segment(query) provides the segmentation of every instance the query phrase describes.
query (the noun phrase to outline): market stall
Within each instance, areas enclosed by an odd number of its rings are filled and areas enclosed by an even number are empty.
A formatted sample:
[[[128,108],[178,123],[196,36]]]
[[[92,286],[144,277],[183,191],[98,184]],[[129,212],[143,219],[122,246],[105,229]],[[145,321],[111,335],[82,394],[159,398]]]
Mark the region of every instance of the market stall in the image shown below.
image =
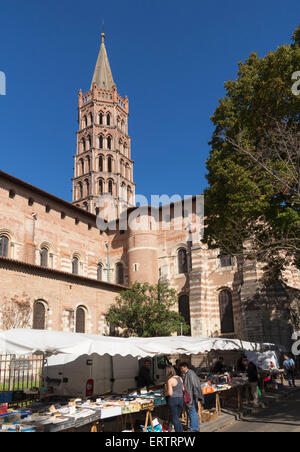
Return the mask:
[[[86,355],[104,355],[125,357],[146,358],[167,355],[194,355],[216,351],[232,351],[261,353],[278,349],[274,344],[263,344],[246,342],[235,339],[192,337],[142,338],[120,338],[49,331],[17,330],[0,332],[0,354],[25,355],[31,356],[41,354],[45,357],[54,355],[67,354],[79,356]],[[53,404],[49,406],[45,403],[28,411],[22,412],[6,410],[0,418],[0,424],[3,431],[48,431],[53,432],[74,429],[87,425],[91,425],[91,431],[102,430],[102,423],[107,419],[113,419],[120,430],[124,430],[129,422],[131,431],[135,430],[131,415],[138,413],[143,413],[143,430],[148,432],[149,424],[152,432],[156,429],[152,415],[155,408],[167,404],[162,392],[156,389],[149,393],[132,392],[114,397],[110,395],[96,399],[77,399],[65,404]],[[242,402],[243,391],[247,386],[247,382],[240,379],[227,379],[226,381],[204,382],[203,387],[204,394],[215,393],[217,415],[221,414],[221,401],[225,392],[235,392],[239,408]],[[199,406],[199,415],[201,421],[204,416],[203,407]]]

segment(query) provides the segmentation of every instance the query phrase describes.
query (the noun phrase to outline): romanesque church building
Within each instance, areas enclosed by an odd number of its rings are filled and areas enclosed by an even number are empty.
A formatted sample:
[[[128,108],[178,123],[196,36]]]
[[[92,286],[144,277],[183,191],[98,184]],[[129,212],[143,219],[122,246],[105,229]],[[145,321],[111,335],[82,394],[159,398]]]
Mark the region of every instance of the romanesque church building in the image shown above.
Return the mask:
[[[128,218],[137,211],[135,198],[136,192],[131,151],[131,138],[128,131],[129,99],[119,94],[113,77],[106,50],[104,33],[102,41],[90,89],[86,94],[79,90],[78,111],[77,151],[75,157],[72,202],[68,202],[1,171],[0,173],[0,305],[15,297],[30,299],[32,313],[28,326],[32,328],[106,335],[111,332],[104,318],[109,308],[121,291],[136,281],[154,284],[160,281],[176,289],[178,296],[178,309],[191,327],[191,336],[235,337],[247,340],[289,343],[291,327],[284,311],[267,312],[256,306],[249,309],[247,302],[256,297],[262,270],[257,263],[246,261],[239,257],[223,256],[216,250],[209,250],[201,241],[201,231],[204,211],[199,221],[198,196],[188,200],[191,208],[186,211],[184,206],[175,202],[169,205],[167,211],[162,206],[157,208],[155,221],[149,206],[134,221],[141,227],[126,227]],[[300,290],[299,272],[291,267],[286,275],[290,286]],[[265,296],[272,298],[284,297],[276,288]],[[99,216],[108,225],[106,230],[99,229]],[[106,218],[105,207],[107,201],[112,218]],[[111,228],[110,223],[117,227]]]

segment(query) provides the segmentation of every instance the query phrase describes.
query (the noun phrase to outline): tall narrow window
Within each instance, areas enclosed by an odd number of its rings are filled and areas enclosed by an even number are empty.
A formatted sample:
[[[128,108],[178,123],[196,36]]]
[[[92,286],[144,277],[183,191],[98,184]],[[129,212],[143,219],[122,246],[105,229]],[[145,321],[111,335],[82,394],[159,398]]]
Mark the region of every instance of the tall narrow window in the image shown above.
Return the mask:
[[[100,156],[99,159],[99,171],[102,172],[104,171],[104,161],[103,156]]]
[[[90,192],[90,188],[89,181],[87,180],[85,181],[86,189],[86,196],[89,196]]]
[[[80,333],[84,334],[85,332],[86,316],[86,312],[84,308],[82,307],[78,307],[76,311],[76,333]]]
[[[116,266],[116,284],[124,285],[124,272],[123,265],[122,263],[118,263]]]
[[[99,182],[99,194],[102,195],[103,195],[104,189],[104,184],[102,179],[100,179]]]
[[[97,271],[97,279],[98,281],[102,281],[103,279],[103,268],[102,264],[98,264]]]
[[[183,274],[188,273],[188,266],[187,253],[186,249],[183,248],[178,251],[178,272],[179,274]]]
[[[109,194],[113,195],[113,184],[112,180],[109,180],[108,185],[108,190]]]
[[[111,124],[111,118],[110,114],[107,114],[107,118],[106,116],[107,122],[107,126],[110,126]]]
[[[91,162],[90,157],[87,157],[87,162],[88,172],[92,171],[91,170]]]
[[[1,236],[0,239],[0,257],[8,257],[8,255],[9,239],[5,236]]]
[[[108,172],[111,173],[112,171],[112,158],[110,157],[108,157]]]
[[[79,261],[78,257],[74,257],[72,261],[72,273],[76,275],[80,274],[79,273]]]
[[[34,303],[33,310],[33,329],[36,330],[44,330],[46,326],[46,311],[45,304],[42,302],[38,301]]]
[[[99,138],[99,148],[102,149],[103,149],[103,138],[102,134]]]
[[[82,158],[80,161],[81,173],[82,176],[85,172],[84,164],[84,160]]]
[[[99,121],[100,125],[103,125],[104,116],[103,113],[100,113],[99,117]]]
[[[221,329],[221,333],[223,334],[227,334],[234,333],[235,329],[234,324],[233,307],[232,298],[232,294],[230,290],[226,289],[227,290],[222,290],[219,295],[219,305],[220,313]]]
[[[186,295],[181,295],[179,298],[179,312],[184,319],[188,326],[189,325],[190,327],[191,323],[190,310],[190,306],[189,297]]]
[[[48,249],[45,247],[44,246],[41,250],[40,255],[40,263],[42,267],[48,267],[49,253]]]
[[[111,150],[112,146],[112,139],[109,135],[109,137],[107,137],[107,149]]]
[[[83,186],[81,182],[78,184],[79,192],[79,198],[82,199],[83,197]]]

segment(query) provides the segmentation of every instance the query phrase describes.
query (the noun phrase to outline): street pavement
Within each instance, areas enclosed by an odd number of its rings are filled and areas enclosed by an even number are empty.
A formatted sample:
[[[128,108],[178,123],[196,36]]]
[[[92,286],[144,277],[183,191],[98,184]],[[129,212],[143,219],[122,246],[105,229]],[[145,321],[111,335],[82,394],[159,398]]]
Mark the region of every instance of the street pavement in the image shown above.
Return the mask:
[[[295,392],[291,393],[281,400],[273,404],[268,408],[259,411],[257,414],[245,417],[237,421],[232,425],[220,430],[221,433],[228,432],[289,432],[300,433],[300,389]]]

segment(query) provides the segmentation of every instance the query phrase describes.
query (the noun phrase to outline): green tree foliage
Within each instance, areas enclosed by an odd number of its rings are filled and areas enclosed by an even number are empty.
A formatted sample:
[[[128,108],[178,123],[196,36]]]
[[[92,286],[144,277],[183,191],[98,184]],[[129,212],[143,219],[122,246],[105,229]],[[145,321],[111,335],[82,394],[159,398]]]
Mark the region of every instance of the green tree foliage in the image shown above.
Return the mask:
[[[293,236],[299,239],[300,213],[299,196],[299,163],[300,157],[298,151],[290,152],[283,147],[294,140],[289,136],[284,136],[281,143],[275,131],[280,124],[286,129],[288,134],[299,132],[300,106],[300,96],[295,96],[292,92],[292,75],[300,69],[300,27],[294,32],[292,45],[284,45],[262,58],[253,52],[245,63],[239,63],[238,78],[225,83],[226,95],[219,104],[212,118],[215,128],[211,142],[212,151],[207,162],[209,187],[205,194],[207,225],[204,241],[211,247],[220,248],[224,253],[237,254],[244,250],[243,245],[245,240],[253,239],[255,257],[267,263],[272,274],[277,277],[286,265],[292,262],[300,267],[300,247],[291,246],[286,253],[286,238],[293,242]],[[289,176],[298,170],[298,183]]]
[[[134,283],[132,287],[127,290],[121,292],[120,296],[116,299],[116,304],[110,307],[109,311],[106,317],[107,322],[122,330],[125,337],[166,337],[181,331],[181,324],[183,324],[183,333],[189,332],[189,327],[179,313],[171,309],[178,303],[178,298],[175,290],[161,284],[152,286],[147,283]]]

